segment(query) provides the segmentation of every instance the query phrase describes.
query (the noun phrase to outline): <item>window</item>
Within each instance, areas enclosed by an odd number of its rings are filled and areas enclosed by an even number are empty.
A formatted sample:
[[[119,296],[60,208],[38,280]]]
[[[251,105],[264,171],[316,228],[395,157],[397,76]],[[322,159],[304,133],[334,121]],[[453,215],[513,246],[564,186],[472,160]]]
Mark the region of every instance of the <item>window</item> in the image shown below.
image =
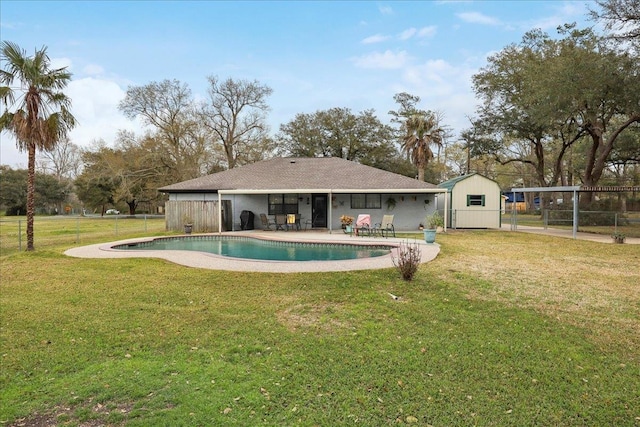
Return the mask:
[[[485,206],[485,195],[467,195],[467,206]]]
[[[298,198],[297,194],[268,194],[268,215],[283,214],[298,214]]]
[[[381,194],[351,194],[351,209],[381,209]]]

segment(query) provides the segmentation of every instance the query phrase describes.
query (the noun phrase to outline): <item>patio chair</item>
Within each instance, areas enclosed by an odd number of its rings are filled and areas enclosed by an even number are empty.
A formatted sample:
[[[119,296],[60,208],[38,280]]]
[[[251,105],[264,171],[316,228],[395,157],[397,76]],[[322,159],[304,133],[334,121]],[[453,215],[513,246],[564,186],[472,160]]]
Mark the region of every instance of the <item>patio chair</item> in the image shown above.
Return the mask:
[[[395,238],[395,231],[393,223],[394,215],[383,215],[383,219],[380,223],[376,223],[373,229],[374,234],[379,233],[383,237],[389,237],[390,232]]]
[[[261,212],[260,217],[262,225],[264,231],[271,231],[271,226],[274,226],[274,231],[276,223],[270,220],[269,219],[266,214],[262,213]]]
[[[300,214],[288,214],[287,217],[287,229],[293,228],[299,231],[301,229],[300,220]]]
[[[275,217],[275,221],[276,231],[281,230],[286,231],[287,225],[287,215],[285,214],[276,214]]]
[[[359,214],[355,222],[354,231],[356,236],[363,235],[371,235],[372,228],[371,227],[371,216],[368,214]]]

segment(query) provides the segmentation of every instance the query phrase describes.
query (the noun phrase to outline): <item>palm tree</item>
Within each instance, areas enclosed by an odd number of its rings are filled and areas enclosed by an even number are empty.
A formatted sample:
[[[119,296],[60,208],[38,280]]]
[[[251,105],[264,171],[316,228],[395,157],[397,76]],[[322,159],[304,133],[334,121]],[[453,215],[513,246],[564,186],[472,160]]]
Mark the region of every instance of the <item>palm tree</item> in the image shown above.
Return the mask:
[[[407,116],[403,125],[405,132],[405,136],[403,137],[402,150],[410,156],[411,160],[416,166],[418,170],[418,178],[421,182],[425,180],[425,172],[427,164],[434,156],[430,146],[432,143],[442,147],[443,135],[443,129],[439,127],[439,123],[438,116],[430,111],[414,111],[411,115]]]
[[[0,59],[3,67],[0,71],[0,96],[5,110],[0,117],[0,131],[8,131],[15,136],[19,150],[28,152],[27,211],[27,251],[34,251],[33,236],[33,223],[35,211],[35,162],[36,150],[50,150],[60,141],[75,124],[75,119],[69,110],[71,101],[61,90],[65,88],[70,80],[72,74],[66,71],[66,67],[58,69],[51,69],[46,47],[36,50],[34,55],[30,56],[15,43],[6,41],[1,44]]]

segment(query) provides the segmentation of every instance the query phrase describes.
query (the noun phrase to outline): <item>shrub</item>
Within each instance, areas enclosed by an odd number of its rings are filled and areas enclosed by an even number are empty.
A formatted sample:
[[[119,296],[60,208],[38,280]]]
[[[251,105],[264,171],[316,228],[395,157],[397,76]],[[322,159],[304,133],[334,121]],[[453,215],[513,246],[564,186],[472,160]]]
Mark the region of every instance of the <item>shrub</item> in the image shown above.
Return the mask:
[[[425,217],[425,221],[427,229],[436,229],[439,227],[444,227],[444,218],[440,215],[438,211],[434,211],[432,214]]]
[[[398,250],[398,257],[392,257],[393,263],[400,273],[403,280],[407,281],[411,281],[418,269],[421,259],[421,251],[417,243],[410,243],[400,243]]]
[[[616,231],[611,236],[615,243],[621,244],[625,243],[626,235],[623,233]]]

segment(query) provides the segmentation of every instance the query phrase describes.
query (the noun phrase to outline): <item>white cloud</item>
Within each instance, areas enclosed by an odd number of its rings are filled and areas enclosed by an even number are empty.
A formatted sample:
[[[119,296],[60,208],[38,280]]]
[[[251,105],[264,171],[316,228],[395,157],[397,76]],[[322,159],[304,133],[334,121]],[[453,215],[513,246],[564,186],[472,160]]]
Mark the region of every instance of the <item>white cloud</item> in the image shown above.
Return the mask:
[[[554,29],[566,22],[561,17],[557,16],[549,16],[533,21],[529,21],[525,23],[521,26],[523,30],[536,29],[540,29],[544,31],[547,31],[551,29]]]
[[[390,37],[379,34],[377,34],[366,38],[362,40],[361,44],[373,44],[385,41],[389,39],[389,38]]]
[[[17,23],[4,21],[0,21],[0,28],[4,28],[10,30],[16,29],[22,26],[21,24]]]
[[[53,69],[57,69],[65,67],[69,70],[71,70],[73,65],[71,59],[62,57],[64,58],[51,58],[50,63],[50,68]]]
[[[436,34],[437,28],[436,26],[427,26],[429,27],[424,27],[419,30],[416,36],[422,38],[427,37],[432,37]]]
[[[403,41],[408,40],[412,38],[420,38],[431,37],[435,35],[437,28],[436,26],[429,26],[427,27],[423,27],[419,29],[412,27],[405,30],[398,34],[397,39]]]
[[[92,77],[88,77],[72,81],[69,85],[66,93],[72,100],[72,111],[78,123],[77,127],[71,131],[70,138],[76,144],[82,146],[89,146],[92,141],[102,139],[109,144],[115,140],[118,130],[123,129],[140,132],[141,128],[138,124],[127,119],[118,109],[118,104],[125,96],[125,91],[119,85],[112,81]]]
[[[400,40],[405,40],[409,39],[414,36],[417,32],[416,28],[410,28],[405,30],[398,36]]]
[[[404,67],[408,60],[408,55],[406,51],[402,51],[395,53],[387,49],[384,53],[376,52],[358,57],[352,58],[352,60],[356,66],[361,68],[382,69],[398,69]]]
[[[101,66],[94,64],[88,64],[83,68],[82,72],[87,75],[92,76],[97,76],[102,75],[104,74],[104,70]]]
[[[15,139],[7,132],[2,132],[0,135],[0,164],[10,166],[13,168],[21,168],[26,169],[27,165],[27,153],[19,152],[16,146]]]
[[[460,19],[466,22],[471,23],[486,25],[501,25],[500,20],[483,14],[478,12],[464,12],[456,14]]]
[[[118,104],[125,96],[125,91],[116,83],[109,80],[91,77],[71,81],[64,92],[72,101],[71,111],[77,122],[77,126],[69,132],[69,137],[73,143],[83,148],[89,148],[94,141],[102,139],[110,146],[114,143],[119,129],[129,130],[141,134],[144,127],[137,121],[132,121],[126,118],[118,109]],[[0,153],[0,164],[25,168],[27,161],[26,153],[19,153],[15,146],[15,140],[9,133],[3,132],[1,136]]]
[[[575,2],[564,2],[558,9],[561,14],[566,17],[576,17],[583,18],[587,14],[589,9],[587,3]]]
[[[451,85],[449,82],[457,70],[441,58],[437,60],[428,60],[425,64],[409,67],[406,70],[403,77],[410,84],[418,86],[426,86],[434,84],[440,87]]]
[[[585,4],[581,4],[577,2],[564,2],[555,8],[555,14],[534,20],[526,21],[522,26],[523,31],[533,28],[539,28],[545,31],[555,31],[558,26],[583,19],[588,12],[588,8]]]
[[[414,27],[406,29],[394,37],[401,41],[405,41],[414,38],[420,38],[431,37],[435,35],[437,28],[436,26],[429,26],[418,29]],[[380,34],[376,34],[366,38],[361,41],[362,44],[373,44],[383,42],[391,39],[391,37],[386,35]]]
[[[442,59],[436,59],[427,61],[421,64],[406,67],[403,71],[401,78],[401,82],[394,87],[396,93],[403,91],[420,96],[421,100],[420,104],[421,108],[443,112],[445,116],[442,123],[458,130],[468,127],[468,117],[473,115],[477,101],[472,90],[471,77],[478,70],[466,64],[462,65],[454,65]]]
[[[378,8],[381,14],[386,15],[391,15],[393,14],[393,10],[391,6],[379,6],[379,8]]]

